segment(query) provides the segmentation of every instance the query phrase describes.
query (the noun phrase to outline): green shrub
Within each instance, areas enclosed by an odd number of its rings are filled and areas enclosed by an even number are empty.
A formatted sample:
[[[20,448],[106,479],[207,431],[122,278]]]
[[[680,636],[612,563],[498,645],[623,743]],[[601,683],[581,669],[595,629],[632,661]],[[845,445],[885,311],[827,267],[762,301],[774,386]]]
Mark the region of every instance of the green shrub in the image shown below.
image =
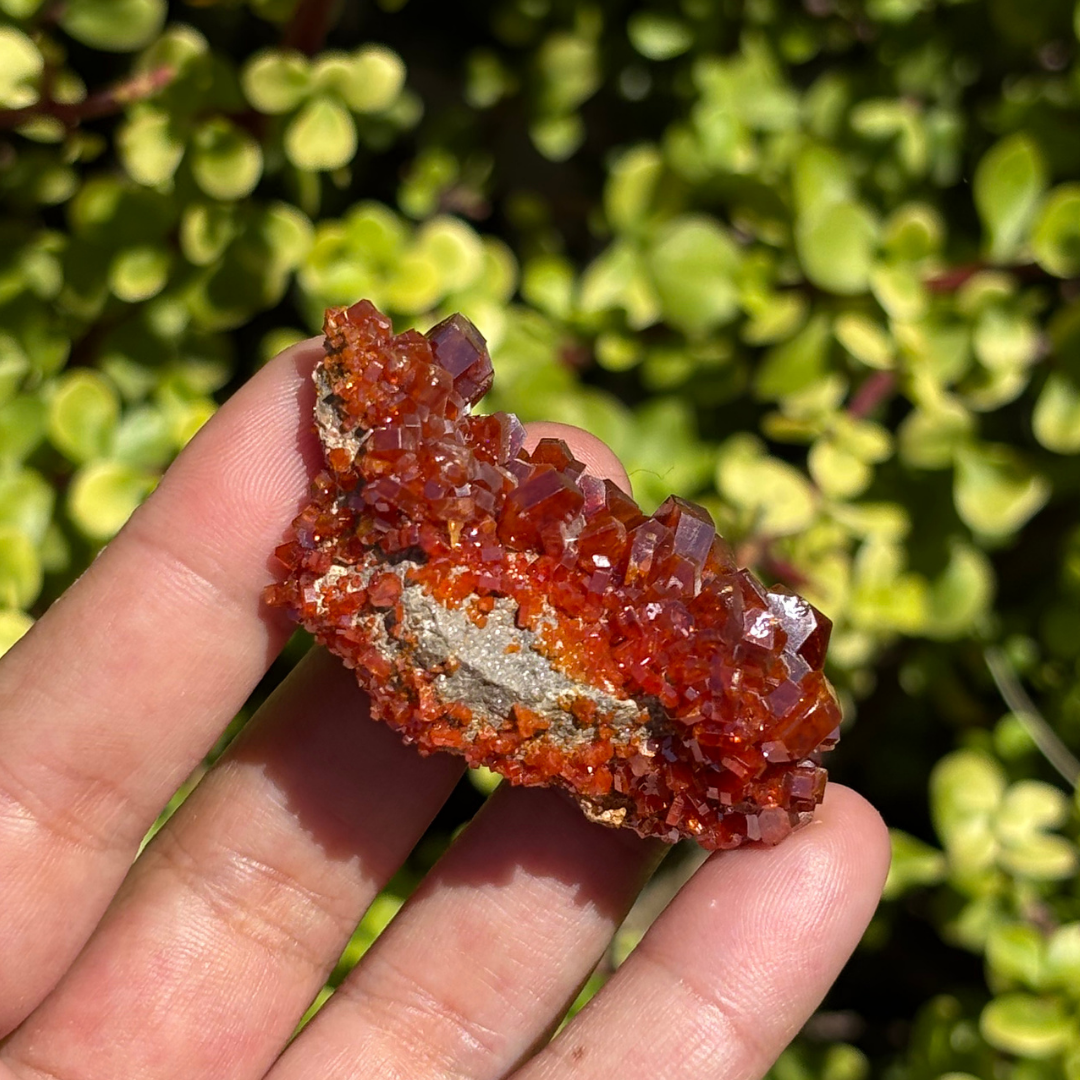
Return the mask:
[[[274,351],[317,328],[323,307],[369,297],[405,327],[464,310],[489,336],[499,375],[490,406],[590,427],[621,454],[646,506],[675,491],[703,501],[747,564],[804,592],[836,621],[830,670],[844,697],[849,729],[834,772],[858,783],[898,827],[888,897],[861,950],[821,1013],[775,1068],[775,1078],[1080,1077],[1080,913],[1075,784],[1080,736],[1080,330],[1080,8],[1006,0],[684,0],[678,5],[521,0],[463,6],[384,0],[380,8],[293,0],[0,0],[0,651],[17,639],[118,528],[228,391]],[[393,893],[357,936],[342,964],[354,962],[394,909]]]

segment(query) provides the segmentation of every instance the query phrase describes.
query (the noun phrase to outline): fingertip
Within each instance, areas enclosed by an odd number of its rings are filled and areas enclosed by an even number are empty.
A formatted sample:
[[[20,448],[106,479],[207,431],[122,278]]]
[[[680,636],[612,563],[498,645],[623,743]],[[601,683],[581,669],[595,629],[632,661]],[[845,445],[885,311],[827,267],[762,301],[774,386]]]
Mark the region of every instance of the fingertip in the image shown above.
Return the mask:
[[[601,439],[589,432],[573,425],[544,421],[537,421],[526,425],[526,448],[531,451],[542,438],[553,438],[563,440],[577,459],[584,464],[588,472],[599,477],[609,479],[627,493],[632,493],[632,486],[626,470],[614,452]]]

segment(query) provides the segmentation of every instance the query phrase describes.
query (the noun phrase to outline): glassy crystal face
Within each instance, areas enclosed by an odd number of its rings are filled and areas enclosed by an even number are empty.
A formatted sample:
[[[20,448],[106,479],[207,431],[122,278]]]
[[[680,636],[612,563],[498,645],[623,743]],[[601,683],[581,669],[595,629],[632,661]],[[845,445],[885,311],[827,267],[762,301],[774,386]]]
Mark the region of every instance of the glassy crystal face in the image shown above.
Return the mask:
[[[492,386],[493,370],[484,339],[468,319],[456,314],[428,332],[394,335],[389,321],[367,301],[326,314],[326,356],[316,373],[318,426],[327,458],[289,540],[276,551],[287,576],[266,591],[269,603],[283,607],[348,665],[372,697],[373,712],[425,752],[445,750],[490,767],[515,784],[556,786],[570,792],[591,819],[669,841],[692,836],[708,849],[777,842],[808,817],[823,796],[826,775],[818,759],[836,740],[841,711],[822,670],[831,623],[807,601],[782,589],[769,590],[736,564],[704,508],[672,496],[650,517],[612,483],[589,476],[562,440],[544,439],[528,454],[522,425],[511,415],[472,416],[471,407]]]

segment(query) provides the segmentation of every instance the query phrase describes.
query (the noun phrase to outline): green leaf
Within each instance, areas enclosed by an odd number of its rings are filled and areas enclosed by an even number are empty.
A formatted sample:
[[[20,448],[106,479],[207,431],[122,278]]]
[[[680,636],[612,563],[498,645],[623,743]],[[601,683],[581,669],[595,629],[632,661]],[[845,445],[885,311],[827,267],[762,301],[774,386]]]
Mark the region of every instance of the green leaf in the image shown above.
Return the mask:
[[[665,319],[669,324],[690,335],[701,334],[732,321],[738,313],[736,277],[741,260],[737,247],[724,230],[711,218],[701,215],[688,215],[669,222],[657,232],[647,256],[648,264]]]
[[[937,884],[944,879],[947,868],[946,856],[939,850],[898,829],[890,829],[892,857],[883,895],[885,899],[892,900],[915,888]]]
[[[1039,330],[1033,319],[1018,310],[1014,310],[1001,305],[992,305],[979,315],[973,339],[976,355],[982,364],[991,369],[1013,369],[1029,365],[1039,356]]]
[[[203,123],[195,132],[192,144],[191,169],[197,185],[210,197],[226,201],[242,199],[251,193],[262,175],[263,163],[261,147],[253,137],[230,121],[221,116]]]
[[[246,63],[241,75],[241,83],[246,97],[253,107],[266,114],[273,115],[288,113],[297,108],[308,94],[311,84],[310,63],[303,54],[294,50],[278,49],[267,49],[253,55]]]
[[[37,598],[42,585],[43,571],[39,556],[34,543],[24,532],[11,526],[0,526],[0,608],[26,608]]]
[[[882,241],[885,252],[893,259],[904,263],[919,262],[934,255],[940,250],[946,231],[945,223],[936,207],[919,201],[901,205],[889,217],[884,226]]]
[[[356,152],[357,134],[354,122],[349,112],[336,100],[323,95],[310,99],[288,125],[284,138],[285,152],[291,163],[301,170],[321,171],[338,169],[349,163]]]
[[[1040,444],[1047,449],[1060,454],[1080,454],[1080,387],[1067,373],[1051,372],[1036,402],[1032,416],[1032,429]]]
[[[637,246],[618,239],[601,253],[583,272],[580,284],[579,305],[584,314],[592,314],[620,308],[626,312],[627,321],[632,329],[641,329],[654,323],[660,318],[660,303],[645,261]]]
[[[810,449],[808,457],[808,467],[812,478],[825,494],[835,499],[847,499],[856,496],[864,491],[874,476],[872,468],[835,439],[832,435],[826,435],[814,442]]]
[[[525,262],[522,277],[522,294],[528,303],[554,318],[565,319],[572,309],[574,289],[574,266],[569,260],[556,255],[538,255]]]
[[[665,61],[681,55],[690,49],[694,41],[693,32],[685,22],[671,15],[660,12],[639,11],[631,15],[627,23],[627,33],[634,48],[645,58],[655,61]]]
[[[999,141],[983,157],[976,168],[973,184],[974,199],[987,239],[988,254],[993,261],[1004,262],[1014,257],[1026,240],[1040,200],[1047,186],[1047,171],[1043,156],[1036,142],[1026,133],[1016,133]]]
[[[974,430],[974,420],[970,412],[953,399],[943,397],[930,407],[915,409],[902,421],[898,431],[900,454],[906,464],[919,469],[942,469],[952,465],[957,451],[968,443]]]
[[[983,445],[965,447],[957,453],[954,486],[954,500],[961,519],[974,531],[991,537],[1008,536],[1020,528],[1045,505],[1050,495],[1050,485],[1044,477],[1032,470],[1014,450],[1007,445]]]
[[[1023,843],[1007,845],[999,854],[999,863],[1002,868],[1018,877],[1033,881],[1061,881],[1070,879],[1075,875],[1078,866],[1077,849],[1073,844],[1062,836],[1041,833],[1026,836]]]
[[[133,180],[148,187],[155,187],[166,183],[172,179],[185,151],[185,145],[174,130],[172,118],[165,110],[152,107],[144,107],[133,114],[117,133],[117,151],[124,169]]]
[[[772,537],[795,534],[807,528],[815,518],[817,501],[812,488],[805,476],[791,465],[764,454],[761,444],[753,436],[735,436],[725,443],[719,455],[716,473],[716,483],[721,494],[742,511],[751,530]]]
[[[373,202],[363,202],[356,205],[344,218],[345,234],[351,247],[355,248],[356,258],[378,266],[389,266],[404,248],[409,236],[409,228],[398,215],[382,204]]]
[[[1006,793],[997,813],[997,831],[1002,838],[1011,842],[1026,843],[1036,831],[1058,828],[1067,821],[1070,811],[1070,801],[1064,792],[1049,784],[1032,780],[1021,780],[1011,786]]]
[[[7,109],[22,108],[33,104],[39,99],[37,85],[44,66],[43,57],[34,42],[25,34],[11,26],[0,26],[0,107]]]
[[[1059,927],[1050,936],[1047,946],[1045,960],[1045,974],[1047,985],[1058,986],[1075,996],[1080,992],[1080,923],[1072,922]]]
[[[986,945],[987,962],[998,976],[1023,984],[1032,989],[1039,989],[1042,983],[1046,944],[1045,938],[1035,927],[1024,923],[1000,923],[991,928]]]
[[[944,571],[932,581],[930,593],[930,611],[925,632],[928,637],[938,640],[953,640],[969,635],[987,615],[993,598],[995,578],[990,562],[980,549],[962,542],[954,542],[950,547],[949,560]]]
[[[108,282],[110,290],[117,298],[129,303],[138,303],[157,295],[167,283],[172,261],[170,253],[166,248],[147,245],[124,249],[116,255],[109,267]]]
[[[1045,201],[1035,223],[1031,241],[1032,251],[1036,261],[1049,273],[1062,278],[1069,278],[1080,274],[1080,183],[1068,183],[1056,187]]]
[[[94,461],[80,469],[75,475],[68,491],[67,508],[69,516],[78,529],[91,540],[104,541],[115,535],[156,483],[156,477],[121,461]]]
[[[754,386],[756,395],[764,399],[775,399],[798,393],[818,383],[826,372],[829,345],[831,337],[829,318],[822,312],[813,317],[801,331],[788,341],[774,347],[767,352],[756,374]]]
[[[895,344],[880,323],[866,315],[849,312],[838,317],[834,324],[834,332],[841,345],[854,357],[865,365],[875,369],[886,370],[894,366],[895,360]]]
[[[40,473],[33,469],[23,468],[0,474],[0,527],[14,528],[23,533],[35,544],[41,544],[52,520],[56,496],[53,488]]]
[[[797,219],[817,217],[830,207],[849,202],[853,198],[854,184],[850,167],[846,160],[833,150],[817,145],[811,145],[802,151],[795,159],[792,171],[792,194]]]
[[[338,88],[347,105],[355,112],[362,114],[382,113],[391,108],[399,97],[404,87],[406,76],[406,68],[399,55],[390,49],[379,45],[366,45],[352,55],[346,78],[342,80]]]
[[[930,777],[930,800],[935,829],[947,846],[972,818],[988,819],[998,808],[1006,790],[1006,780],[1000,765],[990,757],[975,751],[961,750],[947,755],[938,762]]]
[[[8,610],[0,610],[0,656],[7,652],[32,627],[34,620],[24,612],[10,609]]]
[[[853,566],[852,587],[848,613],[852,623],[861,628],[872,628],[875,633],[890,631],[911,634],[923,633],[926,626],[929,603],[927,582],[923,576],[904,570],[905,556],[898,544],[873,536],[861,545]]]
[[[538,152],[550,161],[559,162],[568,160],[580,147],[584,141],[586,133],[584,124],[579,115],[572,114],[543,117],[535,121],[529,128],[529,135]]]
[[[153,406],[145,405],[127,412],[117,430],[113,445],[112,459],[143,468],[162,468],[167,465],[178,447],[169,421],[161,410]]]
[[[30,18],[40,7],[44,0],[0,0],[0,10],[15,20]]]
[[[40,396],[24,394],[0,407],[0,461],[19,462],[29,456],[45,437],[48,411]]]
[[[575,109],[590,97],[600,85],[600,74],[596,43],[584,35],[556,32],[548,36],[537,53],[537,62],[542,81],[539,104],[542,111],[548,114],[565,114]]]
[[[205,266],[216,262],[224,253],[239,231],[235,207],[229,204],[207,203],[191,203],[185,208],[180,227],[180,247],[186,259],[197,266]]]
[[[853,295],[867,291],[878,240],[878,228],[873,216],[861,203],[844,202],[831,205],[821,211],[799,216],[796,229],[796,247],[800,261],[809,280],[820,288],[839,295]]]
[[[444,285],[438,264],[418,252],[407,252],[397,261],[392,274],[386,284],[386,301],[391,308],[406,314],[418,314],[432,309],[445,294]]]
[[[87,370],[77,370],[66,375],[59,381],[49,403],[48,432],[52,444],[74,462],[79,463],[103,456],[107,452],[119,418],[120,404],[118,396],[110,383],[98,373]]]
[[[416,254],[430,262],[435,268],[441,279],[441,288],[444,293],[463,292],[475,283],[484,271],[484,253],[482,244],[475,231],[459,219],[446,216],[439,216],[428,221],[417,232],[415,244]]]
[[[1059,1053],[1068,1045],[1072,1032],[1072,1020],[1057,1000],[1020,993],[999,995],[984,1008],[980,1018],[980,1030],[984,1038],[997,1049],[1027,1058],[1044,1059]]]
[[[613,228],[622,232],[639,230],[647,218],[663,168],[663,158],[655,146],[647,144],[630,149],[621,154],[610,170],[604,192],[604,206],[607,219]]]
[[[59,12],[59,24],[66,33],[83,45],[109,52],[130,52],[145,46],[160,33],[167,15],[167,0],[66,0]]]

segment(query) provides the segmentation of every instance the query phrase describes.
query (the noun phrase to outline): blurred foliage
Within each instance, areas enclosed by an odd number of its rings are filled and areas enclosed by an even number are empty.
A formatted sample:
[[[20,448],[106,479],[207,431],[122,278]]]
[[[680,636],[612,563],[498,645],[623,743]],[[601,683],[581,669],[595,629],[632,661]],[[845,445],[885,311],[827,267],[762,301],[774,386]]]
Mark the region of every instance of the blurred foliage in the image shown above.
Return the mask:
[[[116,531],[226,394],[275,351],[317,329],[323,307],[368,296],[405,327],[464,310],[489,337],[499,376],[489,406],[590,427],[622,456],[647,507],[674,490],[705,503],[746,564],[805,593],[835,621],[830,670],[845,700],[849,729],[834,771],[861,784],[896,826],[888,899],[830,1001],[773,1069],[776,1080],[1080,1077],[1080,823],[1067,764],[1080,749],[1080,92],[1080,10],[1064,0],[681,0],[676,4],[554,0],[362,5],[305,0],[0,0],[0,650],[11,645]],[[363,953],[473,804],[463,795],[356,932],[334,981]],[[996,648],[1015,689],[1025,683],[1046,716],[1003,702],[984,660]],[[586,988],[582,1003],[634,943],[623,937]]]

